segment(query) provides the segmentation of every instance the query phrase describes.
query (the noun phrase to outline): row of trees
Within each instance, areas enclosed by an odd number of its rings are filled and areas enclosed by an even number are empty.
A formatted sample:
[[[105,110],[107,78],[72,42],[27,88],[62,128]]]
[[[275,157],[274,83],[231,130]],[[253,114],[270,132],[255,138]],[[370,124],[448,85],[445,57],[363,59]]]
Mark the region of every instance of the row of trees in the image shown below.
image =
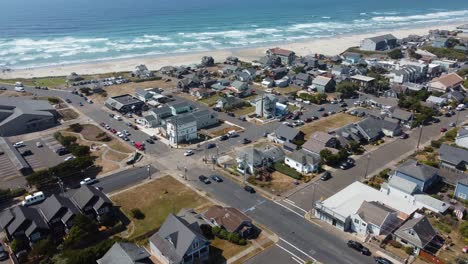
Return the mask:
[[[302,99],[310,102],[316,104],[321,104],[326,103],[327,99],[327,95],[323,93],[310,94],[306,93],[302,93],[298,96]]]

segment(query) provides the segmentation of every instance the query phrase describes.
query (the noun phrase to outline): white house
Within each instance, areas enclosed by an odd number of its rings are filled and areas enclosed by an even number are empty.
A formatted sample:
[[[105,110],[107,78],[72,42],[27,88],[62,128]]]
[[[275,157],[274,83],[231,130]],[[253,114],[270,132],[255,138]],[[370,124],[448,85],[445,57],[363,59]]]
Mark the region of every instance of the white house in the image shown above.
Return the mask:
[[[455,144],[460,147],[467,148],[468,150],[468,127],[465,127],[458,130],[457,136],[455,139]]]
[[[320,160],[320,156],[300,150],[297,150],[285,156],[284,163],[288,166],[296,170],[297,172],[306,174],[309,173],[314,172],[318,170],[320,165],[319,166]]]
[[[197,138],[197,122],[192,116],[189,115],[185,116],[176,116],[167,121],[166,126],[167,137],[171,144],[176,144],[184,141],[188,142]]]
[[[393,232],[399,225],[402,221],[398,216],[398,211],[376,201],[363,201],[357,212],[351,216],[351,221],[350,227],[351,231],[355,232],[361,236],[365,236],[370,235],[378,237],[381,236],[385,236]]]

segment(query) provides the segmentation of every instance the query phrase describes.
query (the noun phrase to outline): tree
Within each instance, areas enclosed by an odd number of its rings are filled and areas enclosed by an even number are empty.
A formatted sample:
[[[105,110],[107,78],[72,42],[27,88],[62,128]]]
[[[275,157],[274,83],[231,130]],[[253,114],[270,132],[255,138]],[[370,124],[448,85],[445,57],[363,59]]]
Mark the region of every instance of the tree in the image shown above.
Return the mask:
[[[304,71],[304,67],[296,67],[292,70],[297,74],[300,73]]]
[[[403,55],[401,50],[399,49],[395,49],[391,51],[388,54],[388,56],[392,59],[399,59],[403,58]]]
[[[459,229],[460,233],[464,239],[468,239],[468,221],[463,221],[460,225]]]
[[[133,218],[138,219],[140,220],[145,218],[145,214],[139,209],[138,208],[135,208],[131,209],[131,214]]]
[[[79,213],[73,220],[73,226],[70,231],[65,238],[63,244],[64,248],[79,248],[84,245],[89,244],[89,242],[94,240],[95,236],[98,232],[98,228],[96,223],[87,217]]]
[[[56,250],[54,243],[51,237],[46,238],[48,239],[43,239],[39,241],[38,241],[33,245],[32,249],[29,253],[29,256],[34,257],[38,257],[38,258],[46,256],[52,256]]]
[[[239,244],[240,237],[238,233],[232,232],[233,233],[229,233],[229,238],[228,236],[229,241],[235,244]]]
[[[217,236],[218,236],[221,231],[221,228],[218,226],[213,226],[212,229],[212,233]]]
[[[358,94],[357,93],[356,91],[359,90],[359,86],[358,84],[347,81],[343,81],[336,86],[336,92],[342,93],[341,94],[341,98],[350,98]]]
[[[76,133],[78,133],[82,131],[83,130],[83,126],[82,125],[78,123],[75,123],[70,125],[70,130]]]
[[[23,238],[15,238],[10,244],[11,250],[15,253],[16,253],[22,250],[27,248],[28,246],[28,245],[27,241]]]
[[[74,156],[79,157],[85,156],[89,154],[90,152],[90,147],[88,146],[81,145],[75,144],[73,144],[69,146],[69,150]]]
[[[222,239],[228,239],[228,235],[229,235],[228,231],[224,230],[226,229],[221,229],[221,231],[219,233],[219,237]]]

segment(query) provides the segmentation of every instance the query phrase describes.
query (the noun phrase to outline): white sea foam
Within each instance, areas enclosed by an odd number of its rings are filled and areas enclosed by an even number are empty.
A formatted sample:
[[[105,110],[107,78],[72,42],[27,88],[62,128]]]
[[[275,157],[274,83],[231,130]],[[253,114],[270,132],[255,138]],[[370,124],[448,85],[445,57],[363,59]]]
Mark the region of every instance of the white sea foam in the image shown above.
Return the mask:
[[[432,21],[435,19],[453,18],[456,17],[466,17],[468,14],[468,10],[459,10],[461,11],[440,12],[430,13],[422,15],[400,16],[381,16],[373,17],[372,19],[373,21],[382,22],[397,22],[402,21],[400,22],[419,20]]]

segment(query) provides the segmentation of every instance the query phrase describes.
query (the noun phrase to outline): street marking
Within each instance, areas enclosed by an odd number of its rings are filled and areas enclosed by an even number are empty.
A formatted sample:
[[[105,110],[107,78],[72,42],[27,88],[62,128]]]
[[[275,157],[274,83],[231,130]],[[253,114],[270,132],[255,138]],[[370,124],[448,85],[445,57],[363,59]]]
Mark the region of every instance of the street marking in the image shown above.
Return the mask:
[[[279,239],[284,242],[286,243],[295,249],[311,259],[315,261],[316,261],[313,257],[308,254],[295,246],[289,242],[280,237]]]
[[[275,203],[286,209],[302,218],[304,218],[304,216],[300,214],[288,207],[276,201],[273,202]]]
[[[300,264],[302,264],[306,263],[297,258],[293,256],[294,257],[291,257],[293,260]]]
[[[286,200],[282,200],[285,202],[291,205],[305,213],[307,213],[307,211],[294,204],[295,203],[287,199]]]
[[[244,210],[243,209],[243,213],[244,213],[255,210],[257,206],[259,206],[267,201],[265,200],[260,200],[257,204],[251,207]]]
[[[301,262],[298,263],[304,263],[306,262],[293,253],[285,248],[277,244],[275,245],[282,249],[289,254],[301,261]]]

